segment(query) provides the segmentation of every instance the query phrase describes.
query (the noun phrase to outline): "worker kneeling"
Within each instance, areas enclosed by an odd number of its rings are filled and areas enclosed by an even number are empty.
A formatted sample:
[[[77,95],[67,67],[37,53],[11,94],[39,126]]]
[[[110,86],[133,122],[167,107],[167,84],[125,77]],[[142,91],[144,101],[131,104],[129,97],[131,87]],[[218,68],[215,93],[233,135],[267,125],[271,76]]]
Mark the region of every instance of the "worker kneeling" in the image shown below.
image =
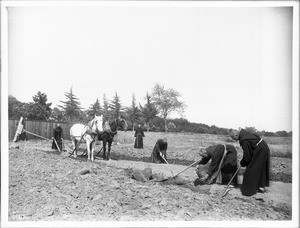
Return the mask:
[[[237,151],[233,145],[227,145],[217,144],[219,145],[210,146],[206,148],[201,148],[199,153],[202,158],[199,162],[196,167],[196,172],[199,178],[194,181],[195,186],[199,185],[216,183],[221,184],[228,184],[234,175],[237,169]],[[237,183],[237,177],[235,176],[230,184],[234,187]],[[208,163],[211,160],[209,167],[205,169],[204,165]]]

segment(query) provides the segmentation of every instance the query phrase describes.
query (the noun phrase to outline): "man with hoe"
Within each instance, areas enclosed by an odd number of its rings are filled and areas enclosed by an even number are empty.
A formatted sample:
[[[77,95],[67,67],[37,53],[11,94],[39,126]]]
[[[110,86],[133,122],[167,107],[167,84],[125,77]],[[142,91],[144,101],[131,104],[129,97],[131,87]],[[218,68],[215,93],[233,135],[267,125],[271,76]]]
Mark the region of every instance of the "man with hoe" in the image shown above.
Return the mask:
[[[55,128],[53,130],[52,141],[53,139],[52,145],[52,149],[55,149],[60,151],[61,152],[63,148],[62,147],[63,131],[59,123],[57,123]]]
[[[163,139],[158,139],[153,149],[151,156],[151,162],[154,163],[168,163],[166,157],[166,153],[168,145],[167,139],[165,138]]]

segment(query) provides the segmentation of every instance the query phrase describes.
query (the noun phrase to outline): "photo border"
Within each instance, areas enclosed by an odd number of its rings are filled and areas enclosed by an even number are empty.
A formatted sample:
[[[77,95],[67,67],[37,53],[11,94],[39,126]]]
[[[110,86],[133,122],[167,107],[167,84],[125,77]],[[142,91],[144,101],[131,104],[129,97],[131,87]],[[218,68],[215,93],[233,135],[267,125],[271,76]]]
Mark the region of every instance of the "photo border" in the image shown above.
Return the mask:
[[[97,227],[101,226],[110,227],[200,227],[299,227],[299,2],[297,1],[188,1],[128,1],[123,1],[1,1],[1,152],[1,180],[2,184],[1,193],[1,225],[5,227]],[[9,159],[8,152],[8,91],[8,18],[7,7],[13,7],[52,6],[108,6],[106,5],[117,6],[141,6],[145,7],[152,6],[177,6],[194,7],[196,6],[205,7],[281,7],[288,6],[293,7],[293,77],[293,94],[292,98],[293,102],[292,122],[293,126],[293,152],[292,199],[293,203],[292,208],[292,221],[247,221],[246,223],[242,221],[190,221],[180,222],[176,221],[154,222],[128,222],[124,221],[118,222],[61,222],[8,222],[8,200],[9,196],[8,191],[8,163]]]

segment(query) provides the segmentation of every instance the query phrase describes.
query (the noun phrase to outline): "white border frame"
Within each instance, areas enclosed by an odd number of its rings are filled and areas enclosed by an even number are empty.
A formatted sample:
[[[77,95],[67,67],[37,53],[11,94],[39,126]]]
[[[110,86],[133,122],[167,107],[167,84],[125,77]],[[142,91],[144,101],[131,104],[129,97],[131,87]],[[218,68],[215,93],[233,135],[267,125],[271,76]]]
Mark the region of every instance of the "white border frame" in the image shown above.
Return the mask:
[[[211,1],[213,2],[205,1],[1,1],[1,58],[2,62],[1,83],[1,175],[2,188],[1,191],[1,222],[3,227],[81,227],[87,226],[92,227],[102,226],[109,227],[152,227],[156,226],[165,227],[204,227],[245,227],[299,227],[299,132],[299,1],[290,1],[285,1]],[[8,118],[8,46],[8,16],[7,7],[25,6],[24,7],[36,6],[108,6],[141,6],[145,7],[150,6],[184,6],[193,7],[197,6],[206,7],[254,7],[289,6],[293,7],[293,88],[293,110],[292,114],[293,132],[293,170],[292,199],[293,203],[292,210],[292,221],[247,221],[246,223],[241,221],[237,222],[229,221],[208,221],[186,222],[182,223],[177,221],[155,222],[88,222],[8,222],[8,215],[8,152],[8,126],[7,122]]]

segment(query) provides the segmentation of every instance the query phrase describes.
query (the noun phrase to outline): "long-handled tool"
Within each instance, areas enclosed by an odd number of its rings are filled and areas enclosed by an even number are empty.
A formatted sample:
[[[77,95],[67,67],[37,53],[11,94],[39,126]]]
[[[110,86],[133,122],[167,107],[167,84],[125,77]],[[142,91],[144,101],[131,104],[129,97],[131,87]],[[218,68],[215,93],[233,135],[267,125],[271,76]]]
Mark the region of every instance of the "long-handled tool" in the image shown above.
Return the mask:
[[[57,141],[54,139],[56,138],[52,138],[55,143],[56,146],[59,152],[61,153],[60,147],[58,145]]]
[[[201,157],[201,159],[193,163],[178,173],[172,177],[161,179],[163,180],[158,180],[155,182],[162,182],[176,178],[177,176],[193,166],[194,165],[201,161],[202,159]]]
[[[44,137],[33,133],[26,130],[23,131],[29,134],[40,138],[46,140],[50,140],[52,139],[46,138]]]
[[[241,167],[240,165],[239,167],[236,171],[233,176],[230,180],[225,189],[222,193],[221,196],[221,200],[229,191],[229,189],[228,189],[231,183],[236,175],[239,171]]]
[[[26,132],[28,134],[32,135],[36,137],[38,137],[45,140],[50,140],[52,139],[46,138],[44,137],[33,133],[26,130],[23,131]],[[54,139],[56,138],[52,138],[55,143],[57,148],[60,153],[61,153],[61,151],[56,140]]]
[[[170,164],[168,162],[164,157],[162,153],[160,153],[160,155],[167,164]]]

